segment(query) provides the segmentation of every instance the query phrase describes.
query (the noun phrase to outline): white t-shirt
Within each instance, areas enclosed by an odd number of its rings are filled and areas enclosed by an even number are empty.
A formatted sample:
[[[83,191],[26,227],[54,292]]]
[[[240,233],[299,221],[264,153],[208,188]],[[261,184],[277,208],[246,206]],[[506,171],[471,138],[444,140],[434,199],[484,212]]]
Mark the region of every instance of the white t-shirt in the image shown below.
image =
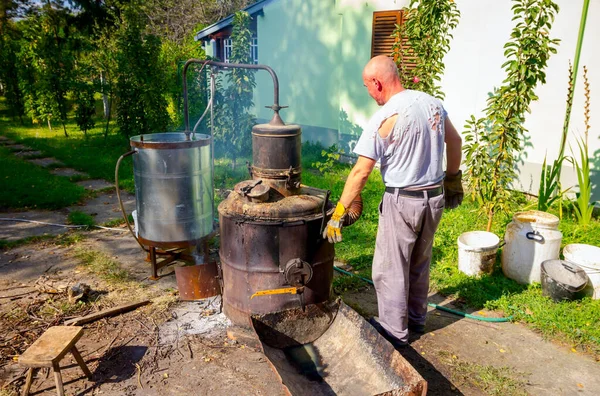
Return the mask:
[[[381,172],[384,183],[387,187],[412,188],[417,188],[440,184],[445,176],[442,168],[445,130],[444,123],[447,114],[440,100],[420,91],[405,90],[390,98],[375,114],[370,120],[354,149],[355,153],[381,162]],[[399,115],[391,133],[384,139],[380,136],[378,131],[384,121],[395,114]]]

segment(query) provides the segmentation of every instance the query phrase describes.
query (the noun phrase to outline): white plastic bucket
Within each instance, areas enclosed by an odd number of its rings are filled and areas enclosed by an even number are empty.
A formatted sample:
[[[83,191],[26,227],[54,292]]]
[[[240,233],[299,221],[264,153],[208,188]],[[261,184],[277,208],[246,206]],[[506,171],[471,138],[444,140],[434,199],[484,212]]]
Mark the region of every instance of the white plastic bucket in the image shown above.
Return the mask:
[[[523,284],[541,282],[541,266],[542,262],[559,258],[562,233],[558,230],[559,218],[546,212],[535,211],[517,212],[513,217],[512,222],[507,225],[504,238],[506,244],[503,248],[501,257],[503,273],[509,278]]]
[[[472,276],[477,276],[486,273],[491,273],[496,260],[496,255],[500,240],[499,237],[492,233],[483,231],[472,231],[461,234],[458,239],[458,269],[465,274]]]
[[[569,244],[564,247],[563,252],[565,260],[576,264],[584,270],[589,279],[588,285],[586,288],[586,294],[590,295],[594,299],[600,299],[600,247],[584,244]]]

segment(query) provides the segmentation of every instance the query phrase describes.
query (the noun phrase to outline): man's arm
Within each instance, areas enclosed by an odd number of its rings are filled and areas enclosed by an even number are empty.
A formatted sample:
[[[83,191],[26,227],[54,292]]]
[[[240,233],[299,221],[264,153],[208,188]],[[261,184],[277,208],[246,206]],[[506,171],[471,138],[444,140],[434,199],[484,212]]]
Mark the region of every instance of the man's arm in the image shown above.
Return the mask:
[[[459,172],[462,156],[462,139],[460,135],[457,131],[448,117],[446,117],[444,122],[445,124],[445,136],[446,150],[447,164],[446,175],[455,175]]]
[[[359,159],[351,171],[348,177],[341,197],[339,202],[347,209],[354,199],[363,189],[375,165],[376,161],[368,157],[363,156],[359,156]],[[398,115],[396,114],[384,120],[380,126],[378,132],[381,138],[385,139],[392,131],[397,119]]]
[[[346,181],[342,195],[339,202],[347,209],[354,199],[363,189],[375,165],[376,161],[367,157],[360,156],[352,169]]]

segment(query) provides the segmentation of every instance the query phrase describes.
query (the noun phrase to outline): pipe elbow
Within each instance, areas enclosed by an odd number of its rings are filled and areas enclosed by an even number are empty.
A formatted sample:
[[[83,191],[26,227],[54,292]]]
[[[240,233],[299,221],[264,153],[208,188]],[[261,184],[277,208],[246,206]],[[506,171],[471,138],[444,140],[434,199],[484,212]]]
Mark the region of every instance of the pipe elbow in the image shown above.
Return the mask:
[[[363,203],[362,198],[359,193],[356,198],[352,201],[347,210],[346,217],[345,226],[349,226],[356,222],[360,217],[363,211]]]

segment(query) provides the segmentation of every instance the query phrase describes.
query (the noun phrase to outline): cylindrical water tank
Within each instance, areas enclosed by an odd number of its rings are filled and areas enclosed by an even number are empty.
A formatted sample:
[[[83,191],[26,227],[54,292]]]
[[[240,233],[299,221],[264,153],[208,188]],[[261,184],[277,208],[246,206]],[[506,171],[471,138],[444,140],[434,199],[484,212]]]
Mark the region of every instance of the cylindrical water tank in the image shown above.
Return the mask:
[[[133,155],[137,217],[137,223],[139,239],[142,244],[159,247],[173,247],[194,245],[213,231],[213,183],[212,176],[211,139],[208,135],[196,134],[187,139],[185,133],[158,133],[135,136],[130,139],[131,148],[137,152]]]

